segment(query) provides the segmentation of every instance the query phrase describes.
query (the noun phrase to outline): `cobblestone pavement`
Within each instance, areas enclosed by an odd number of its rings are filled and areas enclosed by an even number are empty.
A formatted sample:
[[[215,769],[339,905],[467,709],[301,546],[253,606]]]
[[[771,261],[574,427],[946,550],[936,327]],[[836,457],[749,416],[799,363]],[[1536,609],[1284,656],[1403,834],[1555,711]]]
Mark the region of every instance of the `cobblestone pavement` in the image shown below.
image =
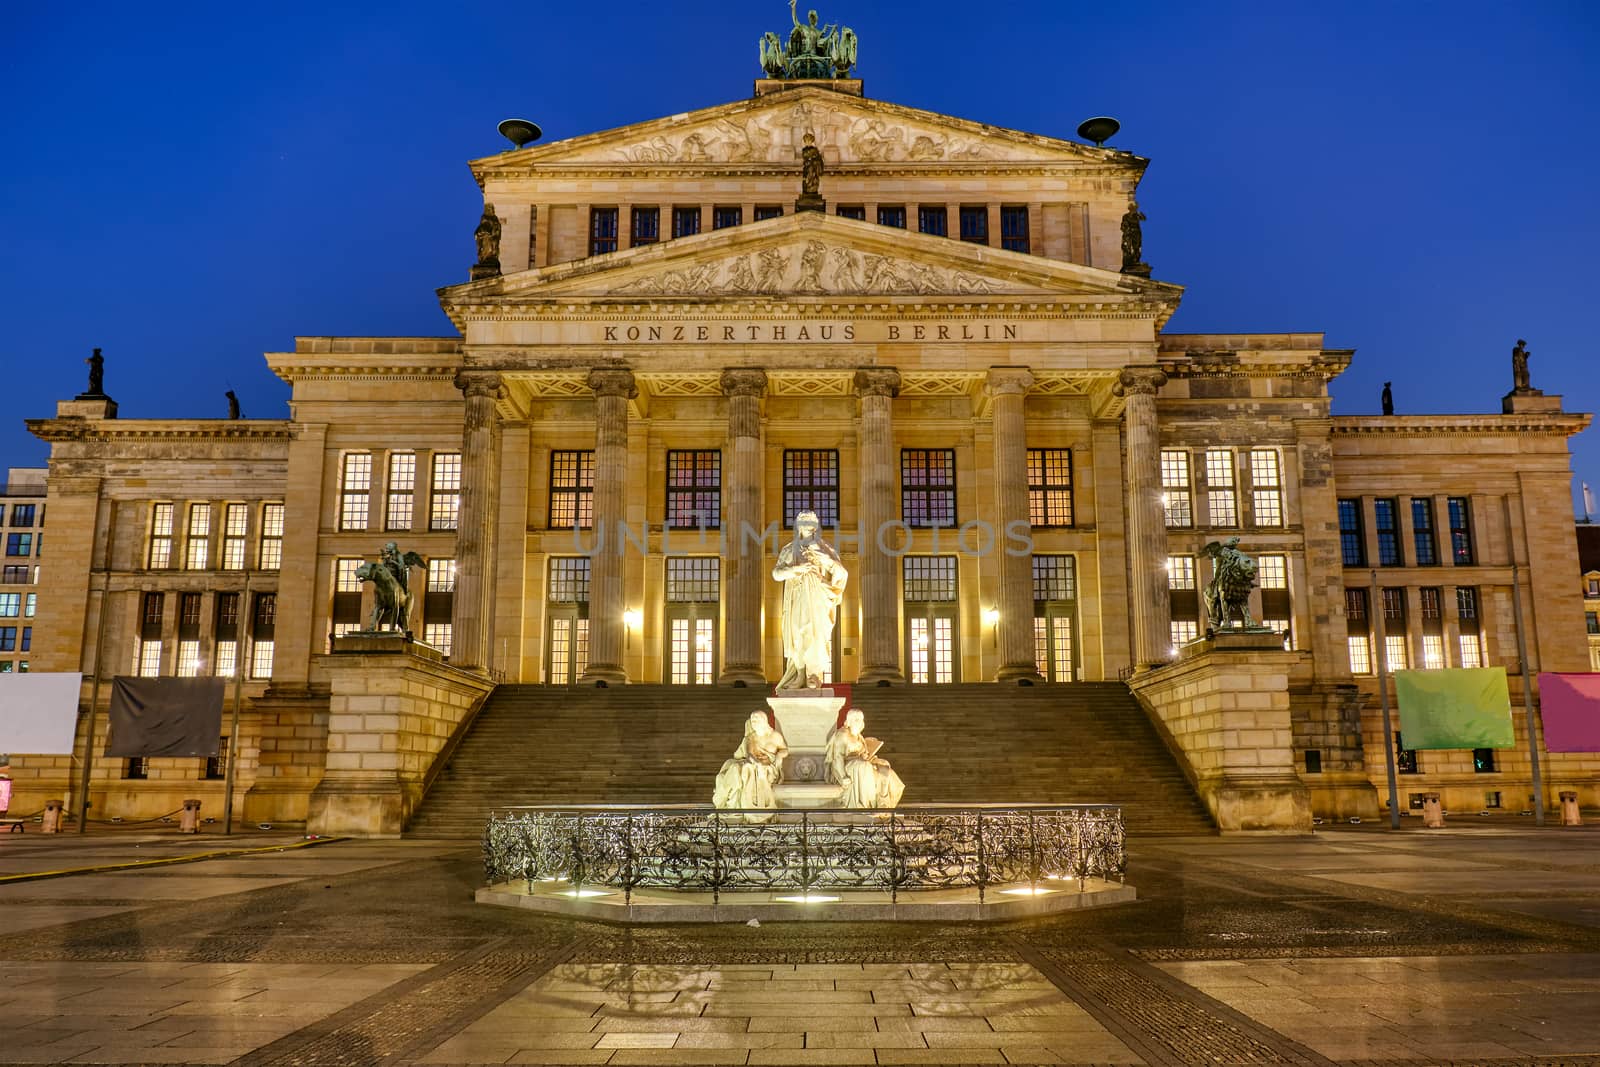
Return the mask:
[[[1438,831],[1341,829],[1302,838],[1157,839],[1134,844],[1128,878],[1141,896],[1137,904],[993,926],[913,924],[613,927],[472,904],[481,871],[475,848],[421,841],[301,843],[283,834],[179,838],[174,832],[0,835],[0,1063],[317,1065],[537,1063],[577,1064],[1242,1063],[1525,1064],[1600,1063],[1600,828],[1538,830],[1507,821]]]

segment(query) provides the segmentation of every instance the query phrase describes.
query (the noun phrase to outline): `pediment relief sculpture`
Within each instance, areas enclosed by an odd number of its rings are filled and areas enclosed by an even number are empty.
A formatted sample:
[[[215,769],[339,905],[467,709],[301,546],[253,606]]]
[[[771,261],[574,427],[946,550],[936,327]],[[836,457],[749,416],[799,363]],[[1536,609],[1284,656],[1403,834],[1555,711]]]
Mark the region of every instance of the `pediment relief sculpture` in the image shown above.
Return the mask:
[[[684,295],[745,295],[791,293],[858,295],[988,294],[1020,287],[959,269],[951,269],[899,257],[866,252],[814,239],[797,248],[770,247],[717,261],[699,263],[632,278],[608,290],[611,295],[677,296]]]

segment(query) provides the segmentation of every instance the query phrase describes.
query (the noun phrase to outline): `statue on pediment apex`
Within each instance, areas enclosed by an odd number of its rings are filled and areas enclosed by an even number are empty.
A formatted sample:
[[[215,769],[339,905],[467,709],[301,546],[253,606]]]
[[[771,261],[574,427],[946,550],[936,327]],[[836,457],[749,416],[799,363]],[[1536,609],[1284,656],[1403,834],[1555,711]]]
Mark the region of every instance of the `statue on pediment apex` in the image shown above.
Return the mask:
[[[857,37],[850,28],[832,24],[820,24],[816,10],[809,10],[806,22],[798,19],[797,0],[790,0],[792,26],[786,49],[780,34],[773,32],[765,33],[759,42],[761,66],[769,78],[810,79],[847,78],[857,59]]]

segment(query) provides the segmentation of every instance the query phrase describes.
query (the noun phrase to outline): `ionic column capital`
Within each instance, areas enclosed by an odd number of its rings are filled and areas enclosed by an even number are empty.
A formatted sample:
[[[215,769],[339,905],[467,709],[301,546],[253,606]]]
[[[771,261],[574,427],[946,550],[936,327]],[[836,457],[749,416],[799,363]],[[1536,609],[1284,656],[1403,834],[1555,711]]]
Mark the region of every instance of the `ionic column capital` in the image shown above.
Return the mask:
[[[1164,371],[1156,367],[1130,367],[1122,370],[1114,389],[1115,394],[1119,396],[1155,395],[1168,379]]]
[[[487,398],[493,400],[499,400],[504,396],[502,378],[500,372],[489,370],[459,370],[455,376],[454,384],[468,398]]]
[[[985,386],[987,392],[991,396],[1024,395],[1033,385],[1036,380],[1027,367],[993,367],[989,370]]]
[[[767,388],[768,380],[766,372],[758,368],[728,368],[721,371],[720,382],[722,392],[728,396],[762,396]]]
[[[634,399],[638,394],[634,376],[631,370],[624,368],[595,368],[590,371],[587,381],[588,386],[598,396],[618,396],[628,399]]]
[[[901,386],[900,372],[892,368],[865,368],[855,371],[854,384],[856,393],[861,396],[882,396],[893,397],[897,395]]]

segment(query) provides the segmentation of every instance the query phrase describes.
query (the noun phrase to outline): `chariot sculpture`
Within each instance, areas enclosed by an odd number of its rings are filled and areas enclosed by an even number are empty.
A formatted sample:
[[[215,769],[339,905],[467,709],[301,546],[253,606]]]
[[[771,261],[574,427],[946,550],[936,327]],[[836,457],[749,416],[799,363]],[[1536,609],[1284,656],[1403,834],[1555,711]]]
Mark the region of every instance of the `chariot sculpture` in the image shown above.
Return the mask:
[[[857,37],[850,28],[833,24],[821,25],[816,10],[809,11],[806,22],[799,21],[796,8],[798,0],[790,0],[792,28],[786,47],[780,35],[774,31],[764,34],[759,43],[761,65],[768,77],[775,79],[814,79],[847,78],[857,59]]]

